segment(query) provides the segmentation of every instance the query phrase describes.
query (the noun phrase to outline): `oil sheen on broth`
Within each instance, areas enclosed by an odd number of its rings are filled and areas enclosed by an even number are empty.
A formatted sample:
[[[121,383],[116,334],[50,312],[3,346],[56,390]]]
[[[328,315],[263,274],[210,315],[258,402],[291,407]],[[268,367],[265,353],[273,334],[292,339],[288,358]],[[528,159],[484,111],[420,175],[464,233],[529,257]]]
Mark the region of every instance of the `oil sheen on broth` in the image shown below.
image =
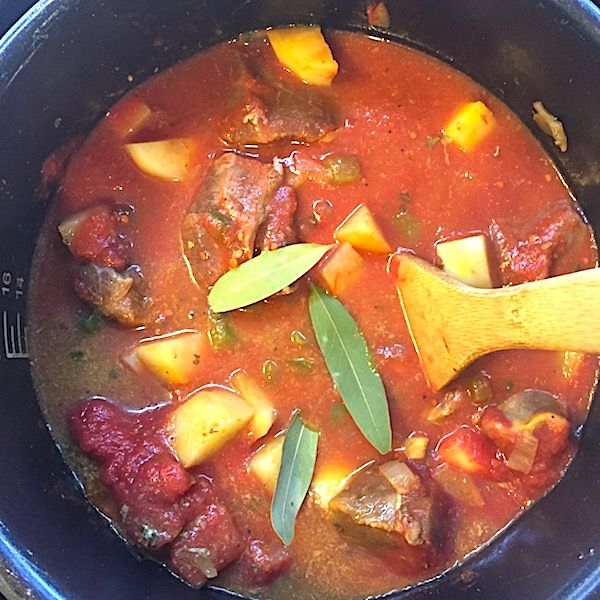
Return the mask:
[[[247,37],[212,48],[148,80],[121,99],[73,153],[62,174],[37,247],[29,312],[33,369],[39,397],[57,443],[84,483],[88,495],[124,536],[193,585],[209,583],[266,598],[357,598],[408,586],[443,571],[480,546],[557,482],[576,450],[576,433],[585,420],[596,375],[597,358],[573,353],[510,350],[482,358],[446,388],[436,393],[426,385],[406,327],[389,265],[389,254],[407,249],[456,275],[477,273],[468,283],[498,287],[595,266],[597,256],[593,237],[551,161],[527,129],[496,97],[447,65],[412,49],[352,33],[325,31],[326,41],[339,67],[337,72],[318,28]],[[338,298],[360,327],[384,385],[391,417],[392,451],[382,456],[364,437],[343,404],[319,350],[308,308],[311,281]],[[208,311],[207,292],[221,274],[261,252],[296,243],[333,244],[337,227],[360,205],[323,259],[295,284],[263,302],[218,315]],[[277,452],[295,410],[319,436],[314,477],[296,521],[294,541],[286,548],[270,523],[270,505],[277,473]],[[223,413],[223,438],[198,448],[196,438],[173,429],[205,420],[206,413],[176,412],[208,384],[197,401]],[[45,174],[60,172],[60,154],[47,160]],[[188,333],[147,342],[140,341],[181,331]]]

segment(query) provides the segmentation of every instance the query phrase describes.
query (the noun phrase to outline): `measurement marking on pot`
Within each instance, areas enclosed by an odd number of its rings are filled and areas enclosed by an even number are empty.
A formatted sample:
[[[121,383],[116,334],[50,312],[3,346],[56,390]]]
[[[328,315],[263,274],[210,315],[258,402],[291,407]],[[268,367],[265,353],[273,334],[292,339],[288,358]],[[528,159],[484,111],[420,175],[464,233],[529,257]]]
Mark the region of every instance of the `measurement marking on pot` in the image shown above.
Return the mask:
[[[29,356],[27,345],[27,328],[23,325],[20,313],[16,313],[16,320],[14,324],[10,323],[7,311],[3,311],[3,317],[2,321],[3,327],[4,351],[6,359],[11,359],[28,358]]]

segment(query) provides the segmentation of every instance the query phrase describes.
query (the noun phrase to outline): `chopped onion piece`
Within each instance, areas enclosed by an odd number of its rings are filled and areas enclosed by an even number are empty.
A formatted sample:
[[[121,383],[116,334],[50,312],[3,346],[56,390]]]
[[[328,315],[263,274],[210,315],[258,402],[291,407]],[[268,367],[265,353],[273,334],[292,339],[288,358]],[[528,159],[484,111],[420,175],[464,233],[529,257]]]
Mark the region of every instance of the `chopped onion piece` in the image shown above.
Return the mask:
[[[70,246],[79,228],[93,212],[95,207],[83,210],[72,215],[62,221],[58,227],[59,232],[65,245]]]
[[[433,477],[446,493],[463,503],[475,507],[481,507],[485,505],[484,499],[477,485],[471,477],[463,471],[458,471],[446,464],[443,464],[432,473]]]
[[[405,495],[416,489],[420,486],[420,480],[418,476],[414,474],[406,464],[398,460],[392,460],[379,466],[379,470],[399,494]]]
[[[427,418],[429,422],[440,423],[457,411],[465,399],[465,393],[461,390],[454,390],[446,393],[443,398],[429,413]]]
[[[507,466],[511,469],[526,474],[530,473],[535,460],[539,443],[537,437],[525,429],[520,434],[514,447],[506,462]]]

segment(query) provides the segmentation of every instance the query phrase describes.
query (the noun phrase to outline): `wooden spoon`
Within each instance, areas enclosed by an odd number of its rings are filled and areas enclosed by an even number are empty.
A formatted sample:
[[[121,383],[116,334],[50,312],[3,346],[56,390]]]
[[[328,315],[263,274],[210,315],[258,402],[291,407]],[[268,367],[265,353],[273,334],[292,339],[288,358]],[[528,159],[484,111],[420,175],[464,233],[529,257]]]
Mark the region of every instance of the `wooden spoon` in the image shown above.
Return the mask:
[[[423,260],[407,254],[398,258],[397,286],[410,334],[429,385],[438,391],[478,357],[497,350],[521,348],[600,353],[600,269],[596,268],[524,284],[495,289],[479,289],[464,285]]]

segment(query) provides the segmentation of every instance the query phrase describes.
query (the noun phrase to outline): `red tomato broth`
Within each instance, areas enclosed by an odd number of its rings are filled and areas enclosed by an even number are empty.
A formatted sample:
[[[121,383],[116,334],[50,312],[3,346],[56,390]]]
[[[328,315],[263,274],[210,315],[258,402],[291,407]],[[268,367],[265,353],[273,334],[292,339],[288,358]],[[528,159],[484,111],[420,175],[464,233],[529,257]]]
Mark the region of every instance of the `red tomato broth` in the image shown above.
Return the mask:
[[[315,341],[307,307],[308,288],[304,280],[293,294],[268,300],[227,317],[237,339],[230,347],[202,355],[202,377],[171,393],[151,376],[142,377],[122,366],[121,356],[141,339],[186,328],[207,329],[206,292],[194,286],[181,253],[180,228],[182,217],[213,158],[223,151],[221,124],[228,111],[228,94],[234,78],[234,53],[239,44],[217,46],[149,80],[115,105],[73,158],[43,229],[35,260],[30,315],[34,375],[42,404],[58,444],[77,454],[67,430],[65,414],[80,401],[94,394],[111,398],[122,407],[139,409],[183,398],[194,389],[209,383],[226,385],[233,370],[243,367],[276,404],[278,416],[269,436],[286,428],[293,410],[300,408],[305,421],[320,431],[316,473],[329,466],[343,466],[349,472],[379,457],[344,411],[331,412],[340,402]],[[276,148],[281,157],[293,151],[298,159],[318,159],[330,153],[358,155],[363,176],[359,182],[337,187],[308,181],[299,186],[296,220],[301,241],[331,244],[334,229],[360,202],[368,206],[393,248],[408,248],[429,261],[436,261],[434,243],[440,239],[487,231],[493,221],[510,232],[569,194],[550,159],[520,121],[496,97],[444,63],[402,46],[348,33],[331,32],[326,36],[341,68],[329,92],[345,124],[330,141]],[[339,532],[310,497],[297,518],[291,570],[257,595],[274,598],[360,597],[402,587],[436,574],[481,545],[556,482],[575,451],[575,442],[550,467],[550,478],[535,485],[523,483],[526,478],[513,474],[501,483],[473,476],[486,502],[482,508],[453,503],[446,536],[453,547],[431,565],[423,565],[397,551],[358,544]],[[135,206],[127,234],[132,243],[132,262],[140,264],[161,319],[145,331],[127,330],[107,322],[93,335],[83,335],[76,324],[85,311],[72,293],[68,254],[55,230],[64,217],[103,201]],[[442,437],[463,424],[476,425],[480,409],[467,401],[441,424],[427,421],[428,411],[444,397],[427,386],[411,343],[392,279],[387,273],[387,257],[362,253],[368,265],[340,298],[364,333],[386,388],[392,420],[393,448],[399,449],[412,430],[429,435],[431,451]],[[565,400],[573,427],[583,424],[596,378],[597,358],[586,357],[574,379],[566,381],[556,352],[507,351],[482,358],[449,388],[464,385],[481,370],[489,375],[496,405],[516,391],[532,387],[550,391]],[[258,445],[243,433],[192,472],[210,476],[239,528],[257,537],[272,537],[269,515],[270,494],[247,470],[247,461]],[[136,142],[184,135],[194,139],[192,175],[185,182],[164,182],[141,173],[123,151],[122,121],[126,121],[132,98],[143,99],[159,116],[134,136]],[[433,139],[463,102],[481,99],[493,112],[497,123],[491,134],[471,153]],[[595,266],[597,255],[591,233],[568,253],[569,270]],[[418,236],[408,236],[393,223],[403,202],[420,226]],[[243,592],[249,588],[235,563],[220,575],[217,584]],[[313,202],[326,199],[332,208],[317,221],[313,216]],[[264,41],[250,48],[270,62],[275,59]],[[89,492],[107,513],[116,516],[102,492]],[[261,368],[268,359],[277,363],[272,379],[266,382]],[[297,357],[315,361],[312,369],[298,369]],[[305,346],[293,342],[291,333],[298,330],[307,338]],[[424,463],[429,470],[440,464],[432,452]],[[94,487],[94,474],[86,471],[85,482]]]

